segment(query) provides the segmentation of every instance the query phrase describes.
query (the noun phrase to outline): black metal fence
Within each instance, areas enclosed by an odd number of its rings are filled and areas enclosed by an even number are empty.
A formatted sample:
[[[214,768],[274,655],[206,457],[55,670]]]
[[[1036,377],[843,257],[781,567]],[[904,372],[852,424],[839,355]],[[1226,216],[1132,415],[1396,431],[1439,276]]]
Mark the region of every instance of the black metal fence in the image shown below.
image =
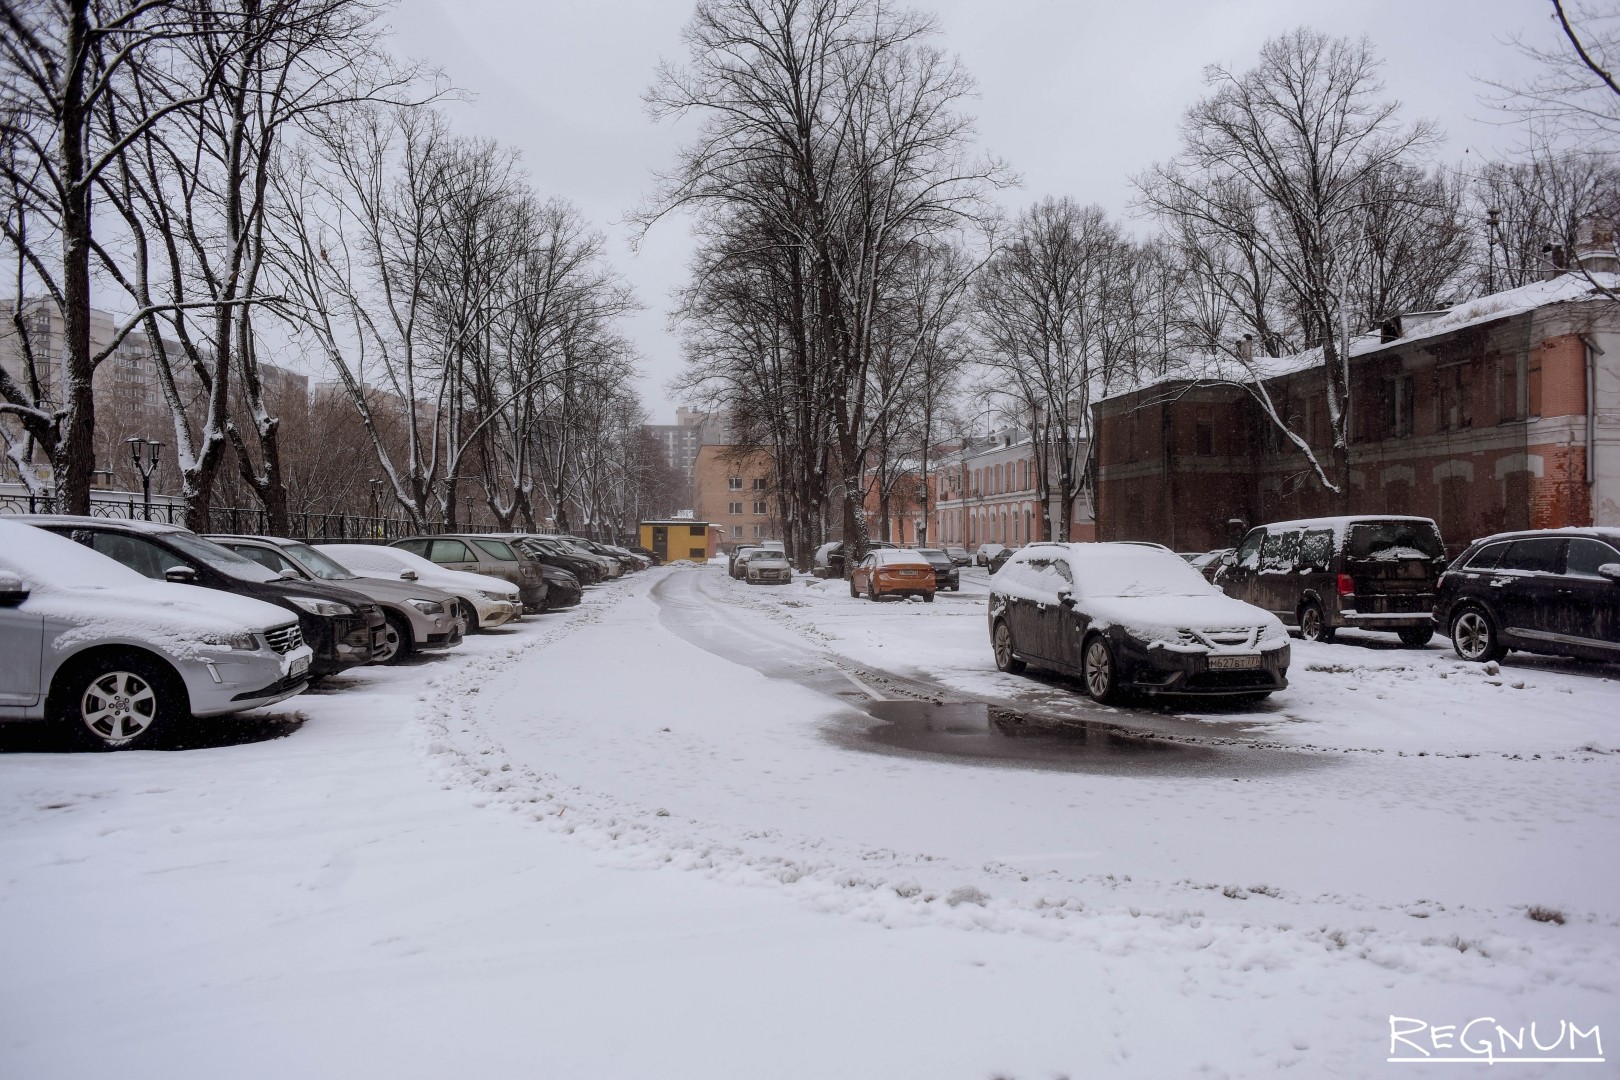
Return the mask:
[[[431,520],[417,525],[406,517],[337,513],[297,512],[289,515],[291,538],[321,543],[387,543],[404,537],[452,531],[451,523]],[[173,497],[154,498],[149,506],[138,495],[92,492],[91,517],[153,521],[176,525],[184,525],[184,505]],[[208,533],[267,536],[269,527],[268,513],[261,508],[216,507],[210,509]],[[55,514],[56,500],[52,497],[0,492],[0,514]],[[455,532],[474,533],[501,531],[494,524],[454,525]]]

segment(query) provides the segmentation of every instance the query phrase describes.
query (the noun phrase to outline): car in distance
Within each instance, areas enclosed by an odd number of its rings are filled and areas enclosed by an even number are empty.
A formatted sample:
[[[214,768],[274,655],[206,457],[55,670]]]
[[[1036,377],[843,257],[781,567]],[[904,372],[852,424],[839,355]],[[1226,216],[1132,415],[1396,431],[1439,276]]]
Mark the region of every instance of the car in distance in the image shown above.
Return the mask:
[[[446,568],[505,579],[518,589],[525,613],[539,613],[545,610],[546,586],[543,577],[530,558],[515,551],[507,541],[484,534],[442,534],[404,538],[389,545],[415,554]]]
[[[1432,639],[1436,583],[1445,566],[1445,550],[1438,527],[1430,518],[1399,516],[1349,516],[1279,522],[1252,528],[1224,563],[1217,582],[1228,595],[1272,612],[1286,624],[1297,626],[1303,640],[1330,642],[1340,628],[1395,632],[1408,647],[1422,647]]]
[[[728,554],[727,571],[729,576],[735,579],[741,579],[746,571],[746,560],[755,550],[759,550],[759,545],[738,545]]]
[[[996,554],[1005,549],[1004,545],[998,543],[987,542],[979,544],[974,555],[975,566],[988,567]]]
[[[314,548],[353,570],[369,575],[421,583],[457,597],[466,634],[496,627],[521,619],[523,609],[519,591],[505,579],[447,569],[426,559],[396,547],[362,544],[319,544]]]
[[[1464,660],[1482,662],[1498,659],[1510,650],[1601,661],[1620,661],[1620,529],[1596,527],[1500,533],[1474,541],[1440,577],[1433,616],[1435,624],[1451,638],[1455,651]]]
[[[1123,543],[1038,543],[1019,550],[991,580],[987,623],[995,662],[1000,671],[1017,673],[1030,664],[1078,677],[1090,698],[1111,703],[1126,693],[1261,697],[1285,687],[1290,651],[1288,634],[1276,615],[1223,594],[1175,554],[1157,546]]]
[[[298,621],[283,608],[251,598],[150,579],[71,540],[0,518],[0,720],[53,720],[68,724],[78,740],[101,749],[139,748],[159,737],[165,727],[187,716],[214,717],[272,704],[307,688],[312,652],[303,641]]]
[[[935,583],[936,591],[948,590],[953,591],[960,591],[960,579],[958,566],[945,550],[930,548],[914,549],[916,554],[928,561],[935,571]]]
[[[990,575],[996,574],[1019,548],[1015,546],[997,546],[1000,548],[990,558],[987,568]]]
[[[155,522],[55,515],[26,515],[10,519],[37,526],[85,545],[150,579],[184,583],[262,600],[290,610],[298,617],[303,638],[314,652],[310,676],[317,679],[344,669],[369,663],[384,638],[386,622],[382,611],[361,594],[324,582],[288,579],[183,528]]]
[[[547,595],[546,604],[547,610],[555,610],[575,606],[581,602],[583,594],[582,586],[579,579],[571,571],[540,562],[539,569],[547,584]]]
[[[973,564],[973,558],[963,546],[946,546],[942,548],[956,566],[967,566]]]
[[[515,534],[496,534],[506,539],[515,547],[543,565],[565,570],[577,578],[581,585],[591,585],[600,582],[606,575],[599,558],[580,549],[558,543],[550,538],[529,534]]]
[[[456,598],[448,593],[402,579],[358,575],[329,556],[302,542],[282,538],[230,535],[212,535],[207,538],[283,576],[325,581],[356,591],[378,605],[386,619],[383,641],[374,651],[372,664],[393,665],[419,651],[443,650],[460,644],[464,630]]]
[[[752,553],[745,564],[745,580],[750,584],[760,584],[769,583],[786,584],[792,581],[792,567],[783,551],[767,548],[762,548]]]
[[[1194,552],[1176,553],[1202,574],[1206,580],[1214,582],[1226,555],[1236,550],[1231,548],[1224,548],[1203,552]]]
[[[918,596],[927,602],[933,602],[936,590],[934,567],[914,550],[881,548],[869,552],[850,574],[850,592],[852,597],[859,597],[864,592],[868,599],[875,601],[884,596]]]

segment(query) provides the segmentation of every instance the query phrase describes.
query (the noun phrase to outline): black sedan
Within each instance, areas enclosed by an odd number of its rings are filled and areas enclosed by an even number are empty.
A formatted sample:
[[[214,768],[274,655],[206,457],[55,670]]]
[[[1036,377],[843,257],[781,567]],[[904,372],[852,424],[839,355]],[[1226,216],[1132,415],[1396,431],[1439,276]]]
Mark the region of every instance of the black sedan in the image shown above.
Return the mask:
[[[1035,543],[1016,551],[992,578],[988,610],[990,637],[996,666],[1014,674],[1029,664],[1080,677],[1088,695],[1099,702],[1111,702],[1126,693],[1260,697],[1285,687],[1291,646],[1283,625],[1273,614],[1224,595],[1176,555],[1161,547],[1127,543]]]
[[[373,651],[385,647],[386,619],[381,609],[359,593],[323,582],[283,578],[263,566],[184,529],[173,526],[120,519],[37,515],[14,519],[73,539],[152,579],[186,583],[251,597],[283,607],[297,614],[303,637],[314,653],[309,674],[316,678],[372,661]]]
[[[928,561],[935,571],[937,591],[949,590],[960,591],[960,578],[958,566],[948,553],[941,549],[918,549],[915,553]]]
[[[546,604],[548,610],[570,607],[579,604],[582,598],[582,587],[578,578],[570,571],[541,562],[540,569],[548,587]]]
[[[1449,634],[1458,655],[1467,661],[1484,662],[1499,659],[1510,649],[1582,659],[1620,661],[1620,528],[1588,528],[1501,533],[1474,541],[1439,578],[1433,619],[1440,632]]]

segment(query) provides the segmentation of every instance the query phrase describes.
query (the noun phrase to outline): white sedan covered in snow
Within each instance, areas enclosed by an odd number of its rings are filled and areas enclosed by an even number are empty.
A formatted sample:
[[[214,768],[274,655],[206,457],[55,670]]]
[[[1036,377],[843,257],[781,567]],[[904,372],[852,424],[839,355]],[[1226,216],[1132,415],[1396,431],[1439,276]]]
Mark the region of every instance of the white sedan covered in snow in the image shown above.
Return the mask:
[[[1125,693],[1262,696],[1285,687],[1290,650],[1286,629],[1272,613],[1222,594],[1176,554],[1158,545],[1131,543],[1036,543],[1017,551],[991,579],[989,630],[997,667],[1015,673],[1028,663],[1078,676],[1093,699],[1108,702]]]
[[[151,580],[76,542],[33,527],[0,519],[0,719],[56,719],[69,723],[80,739],[101,748],[120,749],[145,745],[177,718],[234,713],[283,700],[306,688],[312,652],[303,642],[298,623],[281,607],[215,590]]]
[[[518,589],[506,580],[476,573],[448,569],[400,547],[362,544],[320,544],[315,548],[348,570],[364,576],[412,581],[456,596],[471,617],[466,633],[494,627],[522,618],[523,608]]]

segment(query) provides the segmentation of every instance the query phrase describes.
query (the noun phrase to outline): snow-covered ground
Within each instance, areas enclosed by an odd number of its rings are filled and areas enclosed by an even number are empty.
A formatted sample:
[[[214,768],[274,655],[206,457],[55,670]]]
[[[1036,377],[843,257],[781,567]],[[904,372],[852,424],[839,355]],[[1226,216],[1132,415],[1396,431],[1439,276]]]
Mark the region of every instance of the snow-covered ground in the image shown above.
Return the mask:
[[[361,670],[258,716],[213,724],[246,740],[197,749],[100,755],[52,753],[30,734],[5,733],[0,768],[0,1075],[727,1077],[1375,1076],[1389,1069],[1389,1017],[1619,1025],[1620,685],[1609,670],[1510,657],[1495,676],[1456,662],[1448,649],[1400,650],[1378,642],[1295,646],[1290,687],[1257,712],[1120,712],[1111,718],[1168,732],[1169,750],[1040,769],[899,749],[863,738],[875,721],[860,708],[885,674],[928,681],[963,699],[1019,702],[1028,711],[1078,709],[1067,684],[996,674],[985,637],[982,571],[932,605],[852,601],[840,581],[751,588],[709,567],[661,569],[590,590],[583,607],[468,640],[464,648],[399,668]],[[1533,1065],[1513,1075],[1555,1075],[1578,1066]],[[1563,924],[1531,920],[1532,904],[1560,913]]]

